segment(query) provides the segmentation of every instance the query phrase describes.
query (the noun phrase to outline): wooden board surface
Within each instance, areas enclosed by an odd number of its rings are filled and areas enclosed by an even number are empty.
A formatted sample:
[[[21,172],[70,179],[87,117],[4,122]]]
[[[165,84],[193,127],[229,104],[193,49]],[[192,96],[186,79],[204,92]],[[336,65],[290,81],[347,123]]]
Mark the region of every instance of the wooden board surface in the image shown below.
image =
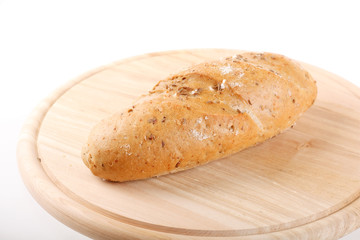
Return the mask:
[[[33,195],[44,208],[61,221],[73,228],[93,238],[142,238],[200,239],[207,236],[215,238],[236,237],[243,239],[275,239],[287,237],[294,239],[336,239],[360,226],[360,90],[350,83],[331,73],[307,64],[302,64],[318,82],[318,97],[315,103],[297,122],[295,127],[264,143],[231,156],[194,169],[147,180],[124,183],[110,183],[93,176],[80,159],[80,150],[94,124],[110,114],[128,107],[140,95],[147,92],[157,81],[182,68],[203,61],[231,55],[241,52],[233,50],[207,49],[175,51],[149,54],[128,59],[105,66],[83,75],[60,88],[40,104],[24,126],[18,145],[18,162],[25,183]]]

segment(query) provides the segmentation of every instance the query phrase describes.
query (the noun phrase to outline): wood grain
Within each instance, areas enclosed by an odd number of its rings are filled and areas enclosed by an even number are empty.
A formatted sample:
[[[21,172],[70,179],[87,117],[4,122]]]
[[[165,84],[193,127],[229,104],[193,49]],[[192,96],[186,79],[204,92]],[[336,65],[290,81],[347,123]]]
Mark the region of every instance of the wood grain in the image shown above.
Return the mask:
[[[124,183],[113,183],[105,182],[93,176],[80,159],[80,150],[92,126],[103,117],[127,107],[140,95],[150,89],[157,81],[182,68],[203,61],[231,55],[241,52],[234,50],[209,49],[205,50],[187,50],[148,54],[113,63],[83,75],[60,88],[40,104],[30,117],[23,130],[18,145],[18,163],[25,183],[33,195],[45,209],[67,225],[93,238],[105,239],[118,238],[142,238],[201,239],[207,236],[218,238],[228,237],[246,239],[336,239],[360,226],[360,119],[360,90],[340,77],[308,64],[302,64],[317,79],[319,92],[315,105],[302,116],[295,127],[264,143],[218,161],[193,169],[153,179]]]

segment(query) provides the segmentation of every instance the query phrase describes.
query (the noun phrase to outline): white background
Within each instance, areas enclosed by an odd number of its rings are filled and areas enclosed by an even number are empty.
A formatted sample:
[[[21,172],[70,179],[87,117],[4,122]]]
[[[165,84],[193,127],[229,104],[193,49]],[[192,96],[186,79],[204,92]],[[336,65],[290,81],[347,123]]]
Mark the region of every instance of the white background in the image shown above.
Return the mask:
[[[176,49],[207,48],[229,48],[247,50],[276,52],[320,67],[335,73],[360,86],[360,74],[359,70],[360,56],[360,19],[359,8],[354,1],[195,1],[82,1],[8,1],[0,0],[0,159],[1,171],[0,178],[0,239],[86,239],[88,238],[72,230],[56,220],[40,207],[24,187],[18,171],[15,153],[16,143],[20,128],[28,115],[38,103],[60,85],[93,68],[127,57],[151,52]],[[360,239],[360,229],[342,239]]]

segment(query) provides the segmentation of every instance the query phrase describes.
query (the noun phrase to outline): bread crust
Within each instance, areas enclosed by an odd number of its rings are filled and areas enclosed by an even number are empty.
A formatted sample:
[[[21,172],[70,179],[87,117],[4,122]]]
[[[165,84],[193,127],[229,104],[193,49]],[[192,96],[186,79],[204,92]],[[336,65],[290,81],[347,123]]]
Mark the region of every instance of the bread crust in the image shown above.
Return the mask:
[[[93,174],[106,180],[119,182],[149,178],[183,170],[195,167],[229,155],[273,137],[293,125],[296,119],[314,103],[317,92],[316,83],[309,73],[293,60],[278,54],[248,52],[219,60],[198,64],[158,82],[148,94],[140,97],[130,108],[125,111],[117,113],[99,122],[92,130],[82,150],[82,157],[83,161]]]

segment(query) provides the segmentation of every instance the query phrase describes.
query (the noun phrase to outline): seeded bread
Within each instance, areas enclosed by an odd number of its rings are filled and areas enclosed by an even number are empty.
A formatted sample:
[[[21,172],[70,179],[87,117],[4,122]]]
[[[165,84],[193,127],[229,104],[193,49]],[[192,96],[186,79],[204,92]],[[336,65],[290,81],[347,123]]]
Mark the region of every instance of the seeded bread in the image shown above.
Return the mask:
[[[126,111],[117,113],[110,117],[101,121],[93,128],[87,142],[82,149],[82,158],[84,162],[94,175],[107,180],[120,182],[148,178],[192,168],[229,155],[273,137],[293,125],[296,119],[314,103],[317,94],[316,83],[307,71],[302,68],[299,64],[284,56],[270,53],[258,53],[248,52],[220,60],[198,64],[158,82],[152,90],[146,95],[142,96],[130,107]]]

